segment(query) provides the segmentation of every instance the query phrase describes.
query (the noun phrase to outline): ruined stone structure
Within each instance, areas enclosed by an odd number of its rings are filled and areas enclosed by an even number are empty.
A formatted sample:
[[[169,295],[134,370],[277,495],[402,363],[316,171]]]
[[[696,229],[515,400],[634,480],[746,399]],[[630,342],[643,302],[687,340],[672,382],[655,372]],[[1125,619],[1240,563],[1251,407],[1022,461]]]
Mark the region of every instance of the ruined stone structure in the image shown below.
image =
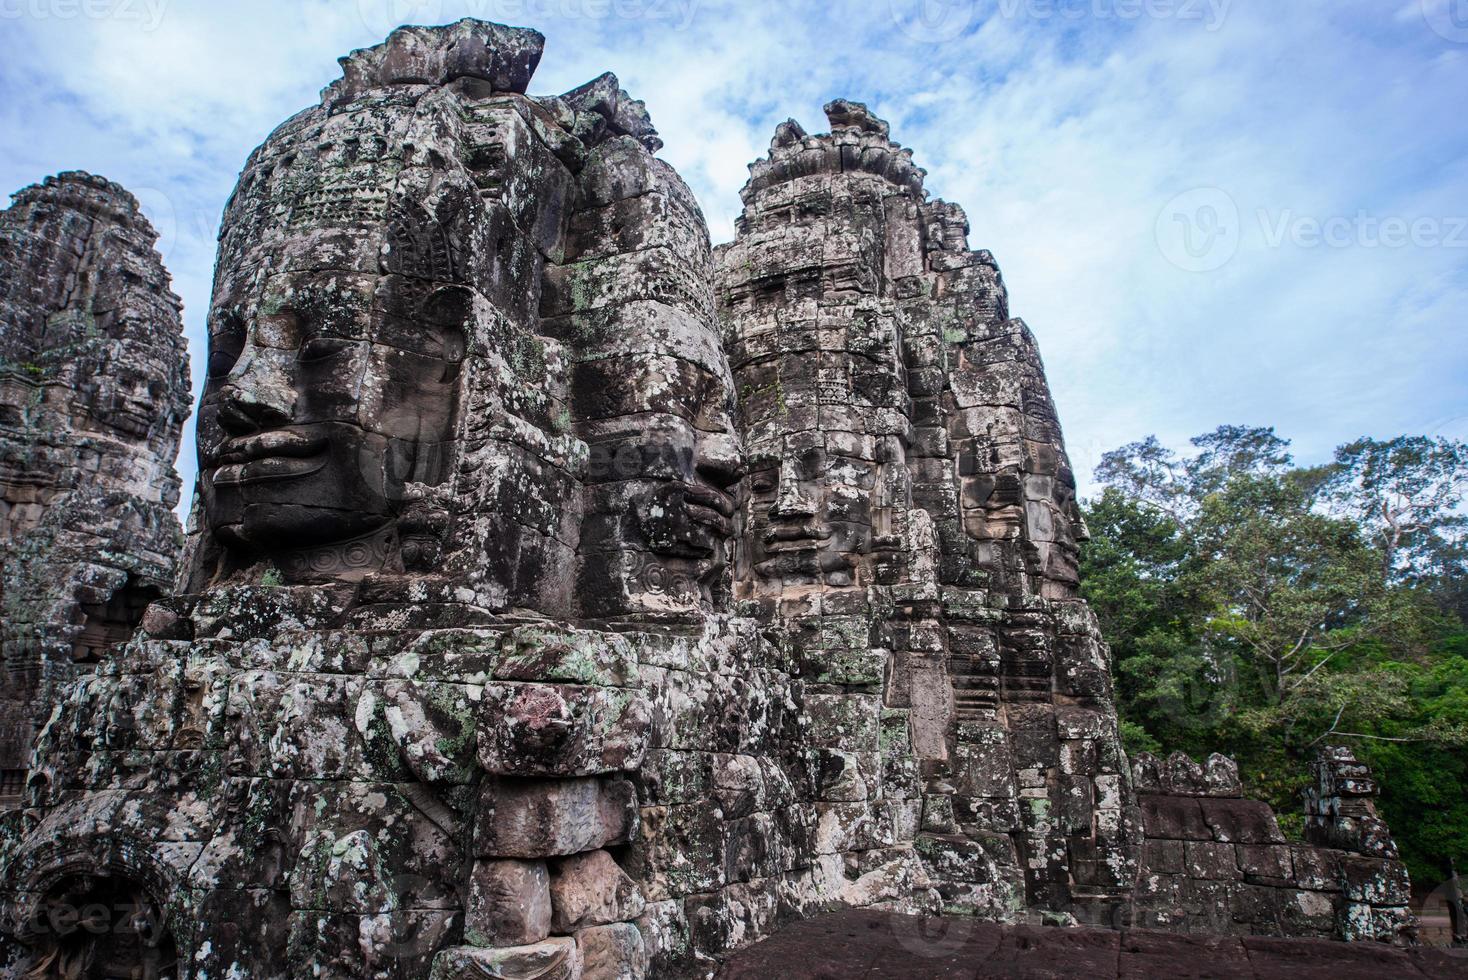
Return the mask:
[[[173,468],[190,394],[179,306],[154,246],[157,237],[130,194],[102,178],[71,171],[21,191],[0,215],[0,602],[0,809],[19,803],[35,732],[49,715],[65,684],[88,670],[132,634],[148,602],[171,591],[181,532],[173,510],[179,499],[179,480]]]
[[[225,214],[210,319],[209,376],[198,412],[200,487],[177,593],[150,605],[138,636],[70,689],[41,741],[24,817],[0,844],[10,961],[46,976],[513,978],[709,977],[725,955],[798,917],[849,905],[1051,923],[1133,921],[1159,903],[1143,876],[1149,815],[1183,791],[1134,778],[1120,745],[1104,644],[1077,590],[1075,551],[1086,533],[1034,339],[1008,307],[994,258],[968,249],[963,212],[924,195],[921,171],[861,104],[832,102],[829,134],[811,136],[787,122],[751,173],[736,241],[714,252],[692,194],[664,162],[647,113],[608,74],[557,98],[525,95],[542,47],[536,32],[465,20],[445,28],[405,28],[342,61],[344,76],[251,155]],[[1331,844],[1379,836],[1347,767],[1313,804]],[[1249,932],[1285,922],[1157,917],[1159,925]],[[106,929],[55,929],[66,909],[101,907]]]
[[[1370,801],[1378,790],[1368,770],[1345,748],[1327,749],[1314,766],[1315,785],[1308,792],[1306,843],[1287,841],[1268,805],[1244,798],[1236,764],[1216,753],[1201,766],[1179,752],[1163,761],[1144,753],[1133,761],[1134,782],[1142,809],[1146,839],[1132,920],[1143,927],[1199,933],[1394,940],[1412,929],[1408,876],[1390,835]]]

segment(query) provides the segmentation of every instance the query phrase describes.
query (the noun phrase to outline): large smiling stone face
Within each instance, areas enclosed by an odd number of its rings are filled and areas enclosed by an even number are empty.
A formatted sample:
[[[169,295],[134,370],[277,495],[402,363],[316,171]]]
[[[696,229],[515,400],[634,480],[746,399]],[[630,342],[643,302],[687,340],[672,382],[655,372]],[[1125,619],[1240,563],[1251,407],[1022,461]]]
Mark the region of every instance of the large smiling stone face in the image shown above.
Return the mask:
[[[716,335],[708,324],[656,304],[641,304],[623,314],[618,322],[627,332],[621,341],[577,366],[575,384],[581,415],[578,430],[590,447],[588,512],[581,543],[588,589],[607,588],[608,601],[597,610],[681,611],[713,601],[727,568],[735,507],[732,491],[741,473],[741,456],[733,422],[733,387]]]
[[[747,538],[755,574],[776,584],[814,582],[840,587],[855,584],[857,557],[871,551],[873,528],[873,498],[878,486],[879,466],[874,460],[841,452],[842,447],[825,445],[826,439],[786,435],[781,453],[758,458],[752,463]]]
[[[413,283],[401,277],[301,273],[277,277],[250,295],[218,297],[210,320],[209,377],[199,409],[198,434],[202,495],[209,527],[222,542],[260,551],[346,541],[380,527],[392,518],[408,482],[433,485],[444,477],[445,445],[452,432],[458,376],[472,304],[466,290]]]

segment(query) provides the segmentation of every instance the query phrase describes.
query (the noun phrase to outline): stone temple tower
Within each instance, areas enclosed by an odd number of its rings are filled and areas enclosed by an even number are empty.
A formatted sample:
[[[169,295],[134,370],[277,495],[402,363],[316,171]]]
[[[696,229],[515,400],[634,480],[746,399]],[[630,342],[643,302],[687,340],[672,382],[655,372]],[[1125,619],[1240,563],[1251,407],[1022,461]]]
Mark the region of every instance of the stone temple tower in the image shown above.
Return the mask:
[[[1117,901],[1129,889],[1139,845],[1137,813],[1130,801],[1104,654],[1094,618],[1077,596],[1076,543],[1084,537],[1073,479],[1034,339],[1022,321],[1009,318],[1005,289],[992,255],[967,248],[967,221],[960,207],[928,198],[910,152],[889,140],[888,126],[860,104],[837,100],[826,107],[831,133],[810,137],[792,120],[778,127],[768,157],[752,164],[736,241],[720,251],[723,314],[752,476],[742,504],[738,587],[805,657],[806,702],[910,737],[921,783],[910,802],[888,789],[860,818],[890,821],[897,840],[913,831],[946,903],[992,914],[1017,905],[1060,911]],[[835,750],[829,765],[870,771],[878,754]]]
[[[71,171],[22,190],[0,217],[0,541],[3,611],[0,621],[0,807],[18,800],[35,731],[48,717],[60,688],[132,634],[148,601],[171,590],[181,531],[173,510],[179,499],[179,480],[173,466],[189,404],[189,382],[178,300],[154,246],[157,236],[130,193],[103,178]]]

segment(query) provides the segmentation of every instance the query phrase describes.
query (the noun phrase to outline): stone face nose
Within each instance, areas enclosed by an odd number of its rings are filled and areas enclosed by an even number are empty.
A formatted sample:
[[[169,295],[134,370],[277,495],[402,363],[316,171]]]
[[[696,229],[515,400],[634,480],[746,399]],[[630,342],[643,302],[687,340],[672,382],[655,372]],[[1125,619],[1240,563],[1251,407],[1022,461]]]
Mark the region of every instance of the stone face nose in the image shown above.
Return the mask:
[[[816,515],[816,508],[812,499],[806,494],[793,464],[787,462],[781,465],[778,489],[769,513],[771,517],[786,519],[808,518]]]
[[[695,465],[698,474],[711,485],[722,491],[733,487],[743,475],[744,467],[737,437],[730,433],[704,435]]]
[[[286,424],[293,419],[296,396],[282,352],[257,347],[251,344],[246,346],[220,394],[219,420],[222,427],[232,435],[242,435]]]

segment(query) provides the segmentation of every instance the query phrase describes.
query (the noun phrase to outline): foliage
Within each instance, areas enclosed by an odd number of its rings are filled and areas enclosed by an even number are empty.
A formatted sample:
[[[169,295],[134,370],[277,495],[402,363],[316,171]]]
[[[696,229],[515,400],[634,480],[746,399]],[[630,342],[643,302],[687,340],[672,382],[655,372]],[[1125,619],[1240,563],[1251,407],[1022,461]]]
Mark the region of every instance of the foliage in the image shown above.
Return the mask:
[[[1465,551],[1462,503],[1468,484],[1468,445],[1409,436],[1380,443],[1366,438],[1342,447],[1325,467],[1296,466],[1284,441],[1272,429],[1226,426],[1192,440],[1193,451],[1181,456],[1152,437],[1105,454],[1096,474],[1104,489],[1085,509],[1092,537],[1083,554],[1083,587],[1113,647],[1118,698],[1128,750],[1235,755],[1250,792],[1275,805],[1287,827],[1296,827],[1310,759],[1325,743],[1348,743],[1374,768],[1383,785],[1382,808],[1418,881],[1439,882],[1449,856],[1468,867],[1468,630],[1463,625]]]

